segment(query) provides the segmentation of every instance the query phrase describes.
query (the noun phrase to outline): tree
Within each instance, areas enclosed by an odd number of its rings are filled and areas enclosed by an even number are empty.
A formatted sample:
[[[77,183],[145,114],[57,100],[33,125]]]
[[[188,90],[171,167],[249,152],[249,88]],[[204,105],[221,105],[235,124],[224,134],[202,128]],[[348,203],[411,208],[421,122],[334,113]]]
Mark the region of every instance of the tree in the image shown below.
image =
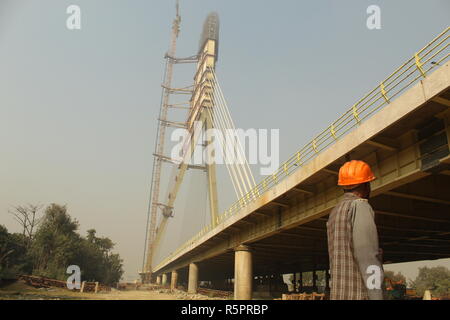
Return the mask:
[[[392,280],[394,282],[401,282],[406,285],[406,277],[400,272],[396,273],[392,271],[385,271],[384,274],[385,278]]]
[[[14,251],[14,250],[9,247],[9,234],[5,226],[0,225],[0,274],[7,266],[9,256],[11,256]]]
[[[67,213],[67,207],[56,204],[52,204],[45,209],[45,213],[36,230],[38,206],[16,207],[15,217],[23,226],[22,234],[9,234],[6,228],[0,225],[0,278],[22,273],[30,273],[55,279],[66,280],[68,276],[65,272],[70,265],[80,266],[82,279],[86,281],[98,281],[107,285],[111,285],[119,281],[123,274],[123,262],[118,254],[111,253],[115,244],[108,237],[97,237],[94,229],[88,230],[86,238],[82,237],[78,232],[79,223]]]
[[[412,286],[416,291],[419,296],[422,296],[426,290],[430,290],[433,296],[438,297],[447,297],[450,293],[450,271],[447,267],[439,266],[437,267],[431,267],[433,268],[425,267],[419,268],[419,273],[416,279],[412,282]]]
[[[10,234],[5,227],[0,225],[0,279],[8,279],[15,278],[18,274],[31,272],[32,264],[27,252],[22,234]]]
[[[76,232],[78,228],[79,224],[68,215],[66,206],[62,206],[55,204],[51,204],[45,211],[45,215],[37,232],[32,247],[32,254],[34,258],[34,269],[33,273],[52,278],[64,280],[66,277],[66,268],[70,265],[75,264],[75,258],[77,257],[81,241],[80,237]]]
[[[101,237],[96,237],[96,231],[90,228],[87,232],[86,242],[83,245],[84,249],[82,250],[83,254],[80,258],[80,266],[82,270],[82,277],[91,281],[97,281],[111,285],[118,282],[122,276],[124,271],[123,270],[122,260],[118,254],[113,254],[112,251],[114,244],[109,238]]]
[[[42,206],[29,204],[26,206],[20,206],[14,207],[14,211],[9,211],[14,217],[16,221],[20,224],[22,228],[22,232],[26,247],[29,248],[33,239],[34,235],[35,229],[39,224],[40,220],[38,216]]]
[[[303,282],[304,286],[313,286],[314,282],[313,277],[313,272],[304,272],[303,275]],[[319,286],[325,286],[326,282],[325,273],[324,271],[316,271],[316,285]]]
[[[123,261],[118,254],[110,254],[106,259],[106,265],[105,272],[103,280],[103,283],[111,285],[116,283],[119,282],[124,272],[122,263]]]

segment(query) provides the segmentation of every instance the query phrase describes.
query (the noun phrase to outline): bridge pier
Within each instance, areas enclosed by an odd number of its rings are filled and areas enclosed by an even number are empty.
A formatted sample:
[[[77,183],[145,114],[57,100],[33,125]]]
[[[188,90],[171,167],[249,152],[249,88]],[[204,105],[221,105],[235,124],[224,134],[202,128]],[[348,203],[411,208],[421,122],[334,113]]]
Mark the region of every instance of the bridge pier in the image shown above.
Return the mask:
[[[156,280],[156,284],[159,285],[161,284],[161,276],[157,276]]]
[[[198,292],[198,265],[194,263],[192,263],[189,265],[188,284],[188,293],[195,294]]]
[[[234,300],[251,300],[253,292],[253,277],[252,254],[251,249],[247,246],[241,245],[235,249],[235,272],[234,295]]]
[[[175,269],[173,272],[172,270],[171,277],[171,290],[177,289],[178,273],[177,269],[176,271]]]
[[[167,274],[163,274],[162,277],[162,286],[167,286],[167,282],[168,278],[167,279]]]
[[[330,292],[330,274],[329,270],[326,270],[325,272],[326,282],[325,291],[328,296]]]
[[[313,276],[312,274],[313,280],[312,278],[313,282],[313,292],[317,292],[318,288],[317,285],[317,281],[318,277],[316,271],[316,267],[314,267],[313,272]]]
[[[294,293],[297,292],[297,280],[296,275],[297,275],[294,271],[293,276],[293,282],[292,280],[293,287],[293,291]]]
[[[299,287],[298,289],[300,293],[303,293],[304,288],[303,287],[303,272],[300,272],[299,275]]]

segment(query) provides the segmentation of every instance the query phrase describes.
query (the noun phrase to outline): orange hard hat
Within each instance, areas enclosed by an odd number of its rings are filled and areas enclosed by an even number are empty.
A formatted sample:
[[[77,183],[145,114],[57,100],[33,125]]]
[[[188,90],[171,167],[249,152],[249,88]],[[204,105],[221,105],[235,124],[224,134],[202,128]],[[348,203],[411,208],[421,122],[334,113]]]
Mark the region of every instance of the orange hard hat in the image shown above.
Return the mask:
[[[376,179],[369,165],[363,161],[354,160],[344,164],[339,171],[339,177],[338,186],[354,186],[375,180]]]

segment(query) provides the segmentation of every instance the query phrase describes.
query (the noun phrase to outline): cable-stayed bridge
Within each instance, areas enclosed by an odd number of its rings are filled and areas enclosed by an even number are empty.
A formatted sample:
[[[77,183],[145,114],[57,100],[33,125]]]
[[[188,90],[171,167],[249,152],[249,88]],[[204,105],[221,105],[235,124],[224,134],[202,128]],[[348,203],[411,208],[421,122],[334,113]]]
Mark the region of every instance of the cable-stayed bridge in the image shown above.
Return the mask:
[[[336,185],[339,167],[350,159],[364,160],[371,165],[377,178],[372,184],[372,197],[370,202],[374,209],[385,263],[392,263],[445,258],[450,258],[450,102],[449,27],[445,30],[360,99],[348,107],[341,117],[317,135],[285,162],[275,172],[258,183],[254,179],[239,139],[224,139],[217,141],[224,155],[227,173],[237,201],[220,212],[217,172],[215,162],[193,163],[196,148],[208,149],[213,142],[207,130],[215,129],[225,137],[236,130],[215,70],[219,51],[219,17],[212,13],[206,20],[197,55],[186,58],[175,58],[180,19],[178,14],[174,24],[171,48],[166,56],[167,62],[155,156],[145,256],[142,275],[144,280],[174,287],[182,283],[191,292],[196,292],[200,281],[205,281],[215,288],[234,290],[236,299],[250,299],[254,291],[277,291],[281,274],[324,271],[329,286],[326,222],[328,215],[344,192]],[[205,175],[205,184],[186,191],[194,193],[203,187],[206,200],[207,222],[197,233],[157,260],[156,257],[164,238],[174,236],[167,233],[169,222],[178,215],[177,201],[188,171],[198,171]],[[174,64],[196,63],[193,86],[182,88],[172,88],[172,75]],[[167,154],[166,128],[184,129],[186,133],[178,160]],[[167,117],[169,109],[183,109],[186,113],[184,121],[169,121]],[[188,95],[190,99],[188,103],[172,103],[172,95]],[[165,179],[160,171],[164,163],[171,164],[171,174]],[[185,208],[183,215],[195,217]],[[167,193],[161,196],[162,185]],[[314,277],[313,287],[318,287]]]

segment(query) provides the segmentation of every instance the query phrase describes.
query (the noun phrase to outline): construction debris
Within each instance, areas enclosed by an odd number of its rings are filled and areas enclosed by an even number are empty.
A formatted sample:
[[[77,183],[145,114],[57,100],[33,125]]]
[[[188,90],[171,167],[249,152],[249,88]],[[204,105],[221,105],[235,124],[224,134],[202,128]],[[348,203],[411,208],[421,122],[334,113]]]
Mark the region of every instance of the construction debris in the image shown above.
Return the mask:
[[[66,281],[57,280],[44,277],[36,276],[22,275],[18,278],[23,281],[27,284],[36,288],[61,288],[68,289]],[[73,291],[84,292],[95,292],[93,293],[102,292],[110,292],[111,288],[107,286],[99,284],[98,282],[83,282],[80,289],[73,289]]]
[[[325,294],[322,294],[316,293],[315,292],[311,294],[304,293],[296,294],[283,294],[281,300],[325,300]]]

